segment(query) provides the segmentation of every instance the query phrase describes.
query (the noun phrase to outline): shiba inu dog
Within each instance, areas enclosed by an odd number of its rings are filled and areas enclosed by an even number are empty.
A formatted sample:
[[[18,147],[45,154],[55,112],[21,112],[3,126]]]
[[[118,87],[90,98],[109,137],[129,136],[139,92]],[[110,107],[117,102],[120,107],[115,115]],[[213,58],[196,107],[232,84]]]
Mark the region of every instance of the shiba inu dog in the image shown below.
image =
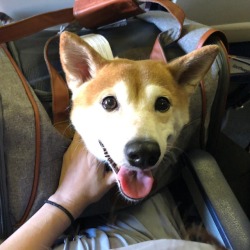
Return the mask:
[[[116,58],[112,60],[106,60],[78,36],[68,32],[62,32],[60,40],[60,54],[62,65],[68,85],[72,93],[72,101],[71,120],[76,130],[80,135],[87,149],[101,161],[107,161],[117,177],[117,182],[122,195],[126,198],[133,201],[139,200],[147,196],[151,191],[154,180],[152,172],[155,168],[164,166],[159,166],[167,150],[169,143],[173,144],[184,125],[189,122],[189,100],[199,82],[206,74],[213,62],[218,52],[218,47],[214,45],[206,46],[171,62],[167,64],[159,61],[147,60],[138,61]]]

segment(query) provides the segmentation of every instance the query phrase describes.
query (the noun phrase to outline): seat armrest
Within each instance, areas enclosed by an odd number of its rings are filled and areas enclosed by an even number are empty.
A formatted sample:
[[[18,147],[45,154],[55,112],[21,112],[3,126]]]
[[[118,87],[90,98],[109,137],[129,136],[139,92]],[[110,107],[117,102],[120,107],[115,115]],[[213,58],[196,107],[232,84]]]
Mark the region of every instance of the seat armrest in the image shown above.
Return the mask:
[[[210,154],[205,151],[200,150],[196,150],[189,153],[187,159],[185,166],[182,171],[183,177],[187,185],[196,206],[205,226],[210,233],[214,236],[228,249],[241,250],[250,250],[250,222],[231,189],[224,177],[216,161]]]

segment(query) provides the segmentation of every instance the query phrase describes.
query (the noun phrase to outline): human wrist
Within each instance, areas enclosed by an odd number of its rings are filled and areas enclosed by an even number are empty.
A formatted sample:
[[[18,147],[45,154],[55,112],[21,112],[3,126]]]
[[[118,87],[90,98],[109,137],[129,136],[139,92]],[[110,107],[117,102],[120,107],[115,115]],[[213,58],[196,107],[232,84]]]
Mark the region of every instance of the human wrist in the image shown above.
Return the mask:
[[[56,192],[56,193],[51,196],[47,199],[58,204],[66,209],[72,215],[75,220],[89,204],[85,203],[82,204],[79,202],[74,201],[74,199],[68,198],[61,194]]]
[[[72,225],[74,222],[75,218],[73,216],[66,208],[59,204],[53,201],[49,200],[45,200],[44,202],[51,205],[52,206],[56,207],[57,208],[63,212],[69,219]]]

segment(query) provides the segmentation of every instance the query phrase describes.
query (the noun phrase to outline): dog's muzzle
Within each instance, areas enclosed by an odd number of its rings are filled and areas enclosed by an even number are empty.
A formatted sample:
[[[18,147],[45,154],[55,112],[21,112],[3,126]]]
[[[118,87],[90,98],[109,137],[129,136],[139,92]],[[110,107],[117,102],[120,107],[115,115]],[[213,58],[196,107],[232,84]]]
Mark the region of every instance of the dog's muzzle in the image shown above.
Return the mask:
[[[125,156],[128,163],[126,166],[119,166],[113,161],[103,143],[100,140],[99,142],[103,150],[105,156],[110,167],[116,174],[119,188],[124,197],[128,199],[133,201],[137,201],[142,199],[146,197],[150,192],[153,186],[154,180],[150,169],[155,166],[159,159],[161,154],[159,145],[154,141],[146,139],[138,139],[130,141],[126,145],[124,151]]]

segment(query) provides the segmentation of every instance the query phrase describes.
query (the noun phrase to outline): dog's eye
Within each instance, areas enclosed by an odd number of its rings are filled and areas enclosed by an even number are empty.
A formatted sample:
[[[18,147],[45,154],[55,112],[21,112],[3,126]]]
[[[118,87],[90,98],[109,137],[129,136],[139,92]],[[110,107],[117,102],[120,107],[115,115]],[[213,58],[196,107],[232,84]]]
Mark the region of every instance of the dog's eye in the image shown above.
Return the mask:
[[[116,98],[113,96],[107,96],[109,97],[105,97],[102,102],[102,105],[104,109],[108,111],[112,111],[116,109],[118,106],[118,104]]]
[[[171,105],[169,100],[165,97],[161,97],[157,98],[157,99],[155,103],[155,110],[160,112],[164,112],[168,111]]]

